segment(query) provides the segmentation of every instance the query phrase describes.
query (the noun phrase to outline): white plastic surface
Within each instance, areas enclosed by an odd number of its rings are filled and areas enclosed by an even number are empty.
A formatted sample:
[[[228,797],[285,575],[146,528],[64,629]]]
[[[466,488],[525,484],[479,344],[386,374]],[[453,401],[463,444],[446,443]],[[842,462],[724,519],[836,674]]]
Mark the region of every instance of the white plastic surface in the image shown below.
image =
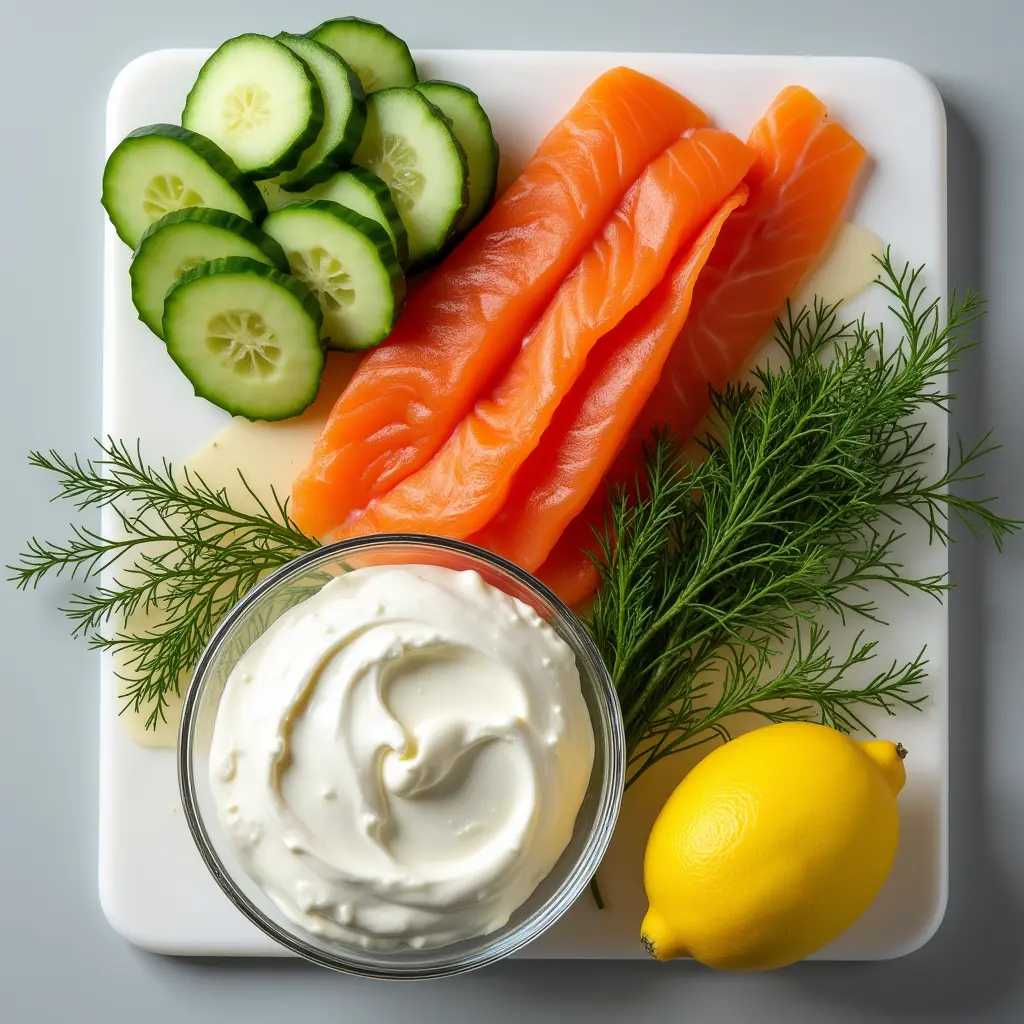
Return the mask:
[[[415,56],[423,78],[456,79],[476,90],[492,119],[502,151],[501,185],[506,183],[547,131],[592,79],[609,67],[624,63],[663,79],[709,111],[717,124],[744,136],[782,86],[796,82],[811,88],[870,151],[873,166],[852,216],[892,245],[895,257],[928,264],[927,282],[932,289],[945,289],[945,121],[934,86],[905,65],[878,59],[540,52],[420,51]],[[172,751],[139,748],[116,719],[117,680],[104,660],[101,679],[100,840],[99,875],[101,904],[112,925],[133,943],[158,952],[198,955],[277,955],[280,951],[231,905],[210,877],[193,846],[181,813]],[[930,939],[944,914],[948,875],[948,621],[945,607],[929,599],[881,594],[880,603],[891,628],[870,627],[881,641],[878,664],[914,656],[924,644],[929,648],[929,700],[922,713],[868,719],[880,733],[909,747],[908,784],[900,799],[903,831],[897,862],[887,885],[867,914],[820,956],[831,959],[882,959],[906,954]],[[137,319],[129,297],[129,252],[107,225],[105,240],[104,433],[141,444],[151,462],[166,456],[177,463],[226,422],[227,416],[198,398],[169,361],[161,343]],[[648,829],[661,803],[685,771],[685,762],[669,760],[628,793],[615,841],[599,877],[609,908],[598,912],[587,894],[552,931],[520,955],[528,957],[642,957],[637,933],[644,908],[640,863]],[[124,68],[111,89],[107,118],[107,151],[130,130],[145,123],[177,121],[188,89],[208,50],[169,50],[145,55]],[[914,531],[902,550],[909,569],[922,574],[945,571],[946,553]],[[946,421],[939,416],[931,426],[940,461],[946,438]],[[885,306],[876,293],[860,304],[877,316]],[[853,628],[834,632],[836,647],[853,636]]]

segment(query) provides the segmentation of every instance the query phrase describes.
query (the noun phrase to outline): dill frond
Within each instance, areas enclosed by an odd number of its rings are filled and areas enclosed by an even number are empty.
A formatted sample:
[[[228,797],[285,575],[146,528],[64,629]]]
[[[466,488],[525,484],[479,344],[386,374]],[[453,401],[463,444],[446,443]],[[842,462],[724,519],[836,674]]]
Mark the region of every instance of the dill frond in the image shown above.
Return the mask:
[[[1021,524],[997,514],[989,500],[974,500],[950,490],[980,475],[979,462],[994,448],[987,437],[972,447],[958,442],[943,475],[928,477],[930,444],[922,414],[930,406],[946,409],[952,398],[940,384],[968,347],[967,330],[984,310],[976,292],[953,300],[944,323],[938,301],[927,301],[918,270],[895,270],[888,253],[878,261],[903,337],[891,346],[882,328],[869,329],[863,321],[839,323],[836,308],[816,301],[814,308],[787,312],[775,325],[782,363],[756,369],[753,384],[728,386],[712,396],[712,413],[701,459],[686,463],[675,440],[659,433],[647,448],[641,485],[614,492],[594,556],[603,583],[587,622],[620,693],[630,757],[630,782],[663,757],[728,734],[728,719],[745,711],[772,720],[815,719],[845,731],[864,726],[857,707],[916,707],[924,698],[918,687],[926,677],[924,652],[910,663],[890,665],[860,689],[842,688],[842,677],[874,657],[875,643],[858,637],[847,655],[833,655],[825,631],[812,620],[822,612],[879,621],[869,588],[877,583],[941,598],[950,585],[945,575],[913,576],[900,561],[901,512],[923,519],[933,541],[946,544],[951,513],[1000,546]]]
[[[34,588],[46,577],[66,575],[94,587],[71,596],[65,611],[75,635],[87,635],[91,648],[115,653],[122,667],[122,709],[147,707],[149,728],[164,718],[168,695],[177,693],[182,675],[191,671],[221,618],[268,572],[319,545],[300,531],[288,516],[287,504],[272,493],[270,503],[259,498],[240,474],[241,483],[256,505],[252,513],[233,506],[225,490],[212,488],[199,476],[186,470],[178,472],[165,460],[158,468],[146,463],[139,448],[108,438],[96,459],[65,459],[55,452],[31,452],[30,463],[55,475],[58,498],[68,499],[80,510],[110,507],[118,526],[109,538],[87,527],[73,526],[70,538],[62,544],[31,539],[9,578],[21,589]],[[141,613],[155,613],[159,626],[134,629],[130,619]]]

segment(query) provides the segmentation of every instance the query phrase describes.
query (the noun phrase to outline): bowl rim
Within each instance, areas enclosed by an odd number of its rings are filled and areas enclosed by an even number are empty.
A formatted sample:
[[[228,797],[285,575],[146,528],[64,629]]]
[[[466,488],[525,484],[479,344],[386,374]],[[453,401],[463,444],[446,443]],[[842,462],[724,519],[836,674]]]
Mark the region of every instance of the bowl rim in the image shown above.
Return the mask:
[[[503,557],[462,540],[411,533],[395,533],[348,539],[323,545],[297,556],[265,577],[235,604],[216,627],[192,673],[183,702],[176,754],[179,791],[188,830],[209,872],[237,909],[271,939],[307,960],[333,970],[377,979],[414,980],[454,976],[476,970],[511,955],[548,930],[569,908],[589,884],[606,853],[617,822],[625,787],[626,751],[623,717],[614,684],[597,648],[577,615],[542,581]],[[414,965],[409,968],[349,960],[344,954],[332,955],[303,941],[298,935],[282,928],[255,905],[236,883],[215,849],[200,810],[192,767],[195,717],[210,666],[233,626],[256,601],[314,563],[358,550],[405,545],[425,546],[466,555],[491,564],[551,605],[587,661],[594,693],[610,726],[604,778],[592,828],[576,861],[548,901],[503,938],[470,955],[430,965]]]

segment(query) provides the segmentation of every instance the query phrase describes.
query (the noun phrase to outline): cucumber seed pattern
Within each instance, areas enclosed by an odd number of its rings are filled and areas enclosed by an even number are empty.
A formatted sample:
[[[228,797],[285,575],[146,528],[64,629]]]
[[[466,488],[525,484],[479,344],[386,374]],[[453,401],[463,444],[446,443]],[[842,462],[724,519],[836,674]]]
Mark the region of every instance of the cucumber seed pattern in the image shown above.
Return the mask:
[[[225,96],[222,113],[225,128],[230,132],[248,131],[263,125],[271,118],[271,97],[267,91],[256,85],[241,85]]]
[[[207,330],[207,347],[225,363],[230,363],[233,371],[241,376],[250,377],[267,377],[274,371],[275,365],[281,354],[277,336],[259,313],[245,310],[232,310],[217,315],[209,322]]]
[[[288,261],[294,275],[314,292],[324,311],[328,314],[353,303],[355,295],[350,276],[336,257],[321,247],[315,247],[306,253],[294,252],[288,254]]]
[[[402,212],[410,211],[424,188],[424,177],[417,169],[417,154],[406,138],[397,135],[385,134],[382,139],[379,156],[372,160],[372,170],[388,185],[396,204]]]
[[[148,182],[144,191],[143,202],[143,210],[152,221],[158,220],[168,213],[185,208],[204,205],[202,197],[193,189],[188,187],[179,177],[172,175],[159,175]]]

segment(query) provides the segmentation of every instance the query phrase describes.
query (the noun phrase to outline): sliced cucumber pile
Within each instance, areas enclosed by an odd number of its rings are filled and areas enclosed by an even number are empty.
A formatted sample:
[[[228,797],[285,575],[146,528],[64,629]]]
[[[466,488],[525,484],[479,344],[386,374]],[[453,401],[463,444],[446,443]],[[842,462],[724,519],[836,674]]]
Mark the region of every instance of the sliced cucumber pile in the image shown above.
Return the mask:
[[[404,266],[408,258],[408,241],[406,231],[387,185],[373,173],[356,165],[347,170],[340,172],[323,184],[305,193],[304,197],[334,201],[380,224],[388,234],[394,247],[399,264]],[[277,203],[272,208],[277,209],[283,203]]]
[[[467,204],[456,226],[456,234],[461,236],[474,226],[490,205],[496,189],[499,160],[499,152],[489,119],[476,94],[465,86],[443,81],[431,81],[419,84],[416,88],[445,115],[456,138],[461,145],[466,157],[469,182],[469,195]]]
[[[281,33],[276,38],[306,62],[318,84],[324,104],[324,123],[315,141],[302,154],[295,169],[278,178],[277,183],[285,190],[301,192],[331,177],[338,167],[348,163],[361,141],[366,117],[365,95],[357,75],[336,52],[308,37]]]
[[[249,221],[258,221],[267,211],[258,188],[245,178],[227,155],[211,141],[184,128],[166,124],[156,124],[134,130],[112,151],[104,169],[101,201],[119,237],[133,249],[148,227],[168,213],[188,207],[201,206],[225,210]]]
[[[414,265],[427,259],[442,248],[455,227],[468,199],[468,178],[465,154],[442,113],[415,88],[389,88],[374,93],[367,99],[367,121],[361,145],[353,161],[376,174],[388,185],[408,235],[410,263]]]
[[[167,295],[162,321],[169,354],[194,387],[195,393],[233,414],[253,420],[278,420],[298,415],[315,400],[324,366],[324,352],[319,337],[321,315],[318,303],[306,287],[293,278],[257,261],[242,256],[205,262],[184,274]]]
[[[355,70],[367,94],[386,88],[414,86],[418,80],[417,70],[407,44],[381,25],[355,17],[328,20],[309,33],[311,37],[338,52]]]
[[[489,120],[472,90],[450,82],[421,82],[407,44],[379,24],[349,16],[328,21],[305,34],[242,34],[223,43],[203,64],[184,104],[181,127],[159,123],[133,131],[111,153],[103,174],[102,202],[119,237],[134,250],[130,271],[132,300],[141,320],[159,337],[201,397],[249,419],[280,419],[299,414],[314,399],[324,363],[324,346],[356,351],[376,346],[389,335],[405,301],[405,266],[416,270],[443,257],[482,216],[496,192],[498,153]]]
[[[270,214],[264,223],[264,230],[279,243],[285,252],[293,275],[305,284],[318,299],[323,316],[321,336],[332,348],[359,350],[377,345],[390,334],[404,301],[405,283],[387,232],[376,222],[330,200],[314,200],[287,205]]]
[[[215,141],[246,174],[259,178],[295,169],[304,150],[315,143],[324,121],[323,97],[314,75],[305,61],[282,43],[263,35],[247,34],[231,39],[220,46],[203,66],[187,98],[182,116],[182,125]]]
[[[230,256],[247,257],[272,266],[286,274],[289,268],[285,255],[278,243],[252,224],[231,213],[202,207],[194,207],[170,213],[149,227],[138,245],[130,269],[132,299],[141,320],[159,337],[163,337],[162,322],[165,296],[180,277],[199,264]]]

